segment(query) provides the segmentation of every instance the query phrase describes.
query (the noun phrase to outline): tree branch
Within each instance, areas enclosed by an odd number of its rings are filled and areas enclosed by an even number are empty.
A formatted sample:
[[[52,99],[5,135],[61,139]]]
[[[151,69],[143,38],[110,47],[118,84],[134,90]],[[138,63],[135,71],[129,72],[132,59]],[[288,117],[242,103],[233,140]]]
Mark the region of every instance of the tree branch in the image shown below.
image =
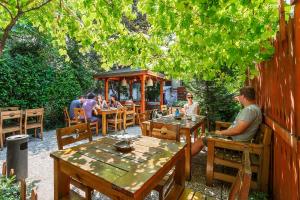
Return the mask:
[[[37,6],[24,11],[22,12],[24,13],[39,9],[52,1],[53,0],[48,0],[43,3]]]
[[[9,14],[11,18],[12,20],[13,18],[13,16],[11,12],[4,4],[0,2],[0,4]]]

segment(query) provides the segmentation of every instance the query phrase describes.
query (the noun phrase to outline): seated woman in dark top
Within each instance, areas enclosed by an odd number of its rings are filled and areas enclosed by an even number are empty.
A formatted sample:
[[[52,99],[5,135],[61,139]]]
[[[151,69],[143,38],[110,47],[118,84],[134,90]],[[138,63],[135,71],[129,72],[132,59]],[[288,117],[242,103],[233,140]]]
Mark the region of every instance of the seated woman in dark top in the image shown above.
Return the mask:
[[[109,106],[115,108],[119,108],[123,107],[121,103],[118,101],[117,102],[117,97],[115,95],[111,95],[110,103]]]

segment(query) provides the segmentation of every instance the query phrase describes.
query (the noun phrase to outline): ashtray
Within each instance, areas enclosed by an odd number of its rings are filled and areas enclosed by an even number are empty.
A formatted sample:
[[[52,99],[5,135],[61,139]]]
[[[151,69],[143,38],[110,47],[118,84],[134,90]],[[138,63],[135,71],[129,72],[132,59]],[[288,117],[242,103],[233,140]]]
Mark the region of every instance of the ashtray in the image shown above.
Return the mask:
[[[116,149],[118,151],[124,152],[128,152],[132,150],[133,150],[133,146],[131,144],[129,140],[122,140],[118,142],[117,142],[113,145]]]

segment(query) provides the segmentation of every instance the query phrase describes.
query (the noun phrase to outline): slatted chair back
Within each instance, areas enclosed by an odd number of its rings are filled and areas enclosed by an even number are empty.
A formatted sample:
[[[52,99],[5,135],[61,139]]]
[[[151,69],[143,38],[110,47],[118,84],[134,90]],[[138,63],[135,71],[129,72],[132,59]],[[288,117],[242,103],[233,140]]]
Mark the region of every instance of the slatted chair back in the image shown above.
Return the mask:
[[[68,108],[66,107],[64,107],[63,112],[64,113],[64,117],[66,124],[69,124],[70,120],[70,116],[68,110]]]
[[[266,124],[262,123],[259,128],[258,132],[256,134],[254,139],[254,143],[259,144],[263,144],[264,146],[272,144],[271,143],[272,129],[268,126]]]
[[[85,111],[83,108],[74,108],[74,114],[76,122],[79,123],[83,121],[85,122],[83,123],[87,123],[87,119]]]
[[[61,150],[65,147],[64,146],[78,142],[83,140],[87,140],[92,141],[92,133],[90,129],[90,127],[88,123],[82,123],[70,127],[60,128],[57,129],[56,132],[58,147],[59,150]]]
[[[22,111],[20,110],[16,111],[5,111],[1,112],[0,117],[0,148],[3,149],[4,143],[5,134],[7,133],[11,133],[20,132],[18,133],[22,134]],[[13,123],[8,123],[10,124],[6,126],[5,123],[5,122],[9,121],[8,122],[11,120],[15,120],[14,121]]]
[[[126,108],[122,107],[123,108],[119,108],[117,111],[116,116],[115,114],[117,122],[121,123],[122,122],[126,121],[126,114],[125,116],[126,112]]]
[[[66,126],[70,126],[78,123],[77,122],[75,119],[71,119],[69,114],[67,106],[66,108],[65,106],[63,110],[64,114],[64,118],[66,125]]]
[[[125,109],[129,112],[135,113],[136,112],[135,108],[135,104],[133,103],[131,104],[126,104],[123,106],[127,108]]]
[[[27,130],[32,129],[36,130],[35,131],[35,138],[37,135],[37,129],[40,129],[40,134],[41,140],[43,137],[43,124],[44,112],[44,108],[39,108],[37,109],[29,109],[25,110],[25,115],[24,126],[25,134],[27,134]]]
[[[20,110],[16,110],[18,111],[2,111],[1,114],[1,121],[2,119],[1,123],[3,120],[15,119],[19,119],[22,118],[22,111]]]
[[[25,125],[27,122],[29,117],[30,118],[34,118],[37,120],[35,121],[41,124],[43,123],[44,112],[44,108],[39,108],[37,109],[29,109],[25,110]]]
[[[15,111],[19,110],[19,107],[2,107],[1,109],[0,107],[0,112],[5,111]]]
[[[138,116],[138,122],[140,126],[141,126],[144,121],[146,121],[150,120],[150,113],[146,111],[142,113],[139,113]]]
[[[151,121],[150,124],[150,136],[162,139],[175,140],[178,142],[180,142],[180,134],[179,136],[180,125],[178,124],[167,124],[155,122]]]
[[[248,199],[248,197],[251,181],[251,176],[252,176],[250,159],[249,152],[248,150],[245,150],[243,154],[243,164],[238,173],[234,183],[232,184],[228,199],[231,200],[241,200]]]

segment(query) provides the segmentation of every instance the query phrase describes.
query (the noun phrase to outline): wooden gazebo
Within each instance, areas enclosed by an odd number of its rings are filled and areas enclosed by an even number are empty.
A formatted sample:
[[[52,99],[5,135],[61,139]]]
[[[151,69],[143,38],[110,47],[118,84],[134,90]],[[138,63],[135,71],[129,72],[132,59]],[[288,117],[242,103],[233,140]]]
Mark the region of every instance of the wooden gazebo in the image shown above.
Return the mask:
[[[160,73],[158,73],[145,69],[141,69],[121,68],[123,69],[118,69],[111,71],[100,73],[95,75],[94,77],[96,80],[100,80],[104,81],[105,93],[105,97],[106,101],[108,101],[109,95],[109,81],[120,81],[120,82],[124,79],[128,82],[130,95],[132,96],[132,86],[134,82],[140,82],[141,86],[140,88],[141,96],[140,103],[139,101],[141,108],[141,112],[144,112],[146,109],[146,101],[145,94],[146,80],[151,79],[160,83],[160,106],[164,105],[163,104],[163,89],[164,83],[166,79],[164,75]]]

